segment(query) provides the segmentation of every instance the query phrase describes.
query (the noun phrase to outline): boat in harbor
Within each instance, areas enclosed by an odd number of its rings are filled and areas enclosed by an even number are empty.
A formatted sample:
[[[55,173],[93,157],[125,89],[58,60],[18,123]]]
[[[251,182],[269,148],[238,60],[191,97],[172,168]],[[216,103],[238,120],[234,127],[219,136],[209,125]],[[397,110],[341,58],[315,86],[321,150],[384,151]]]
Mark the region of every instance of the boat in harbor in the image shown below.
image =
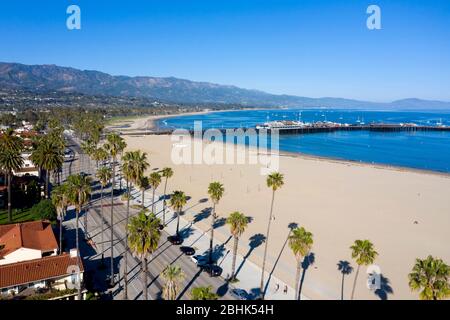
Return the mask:
[[[300,121],[286,120],[281,120],[279,121],[274,121],[266,122],[263,124],[256,125],[256,129],[259,130],[289,130],[305,128],[309,125],[305,123]]]

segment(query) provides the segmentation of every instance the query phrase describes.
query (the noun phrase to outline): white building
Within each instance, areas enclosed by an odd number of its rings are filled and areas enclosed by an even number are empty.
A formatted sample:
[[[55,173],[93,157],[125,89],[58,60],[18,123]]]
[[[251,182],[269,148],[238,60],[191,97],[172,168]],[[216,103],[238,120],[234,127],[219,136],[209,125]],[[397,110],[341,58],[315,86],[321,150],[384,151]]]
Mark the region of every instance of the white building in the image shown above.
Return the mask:
[[[24,296],[36,294],[38,289],[47,292],[54,292],[58,290],[75,289],[74,285],[79,277],[81,284],[83,279],[83,264],[76,251],[57,255],[58,245],[50,223],[45,221],[33,221],[14,224],[0,225],[0,294],[5,296],[22,295]],[[66,298],[74,297],[76,293],[70,292]]]
[[[58,245],[50,223],[43,221],[33,221],[14,224],[0,225],[0,265],[2,265],[41,258],[48,256],[56,255],[58,250]]]

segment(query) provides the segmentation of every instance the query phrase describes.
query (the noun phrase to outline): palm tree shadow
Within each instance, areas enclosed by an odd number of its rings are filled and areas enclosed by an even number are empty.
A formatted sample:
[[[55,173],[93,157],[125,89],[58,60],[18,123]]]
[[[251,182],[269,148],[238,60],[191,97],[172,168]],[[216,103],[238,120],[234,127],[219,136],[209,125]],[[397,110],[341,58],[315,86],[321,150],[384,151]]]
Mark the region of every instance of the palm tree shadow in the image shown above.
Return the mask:
[[[223,285],[222,285],[217,289],[216,293],[219,297],[223,297],[228,291],[229,289],[229,285],[228,281],[225,281]]]
[[[192,227],[192,225],[190,225],[184,228],[179,231],[179,235],[183,240],[186,239],[194,233],[194,231]]]
[[[216,229],[221,227],[225,225],[226,221],[226,218],[222,217],[217,219],[216,218],[215,224],[214,222],[213,228]]]
[[[258,247],[265,242],[266,238],[265,235],[259,233],[254,235],[249,238],[249,246],[250,248],[246,255],[244,257],[241,263],[236,271],[235,275],[237,276],[245,263],[254,250]]]
[[[199,213],[198,213],[194,215],[193,223],[196,223],[203,220],[207,218],[211,215],[212,209],[211,207],[210,207],[202,209]]]
[[[344,284],[345,276],[351,274],[352,270],[353,272],[353,268],[351,265],[349,261],[344,260],[340,260],[337,265],[338,266],[338,270],[340,271],[342,275],[341,286],[341,300],[345,299],[344,298]]]
[[[198,271],[187,284],[184,288],[179,294],[177,298],[177,300],[180,300],[187,291],[195,281],[200,275],[202,272],[202,270],[200,268]]]
[[[393,289],[390,284],[390,280],[382,275],[381,273],[380,276],[380,288],[374,291],[375,295],[377,296],[382,300],[388,300],[388,295],[394,293]]]
[[[279,253],[271,271],[269,274],[269,276],[265,284],[264,291],[264,295],[266,294],[271,278],[279,261],[287,243],[289,239],[290,234],[292,230],[298,227],[298,224],[294,222],[292,222],[288,224],[288,228],[290,229],[287,237]]]
[[[314,264],[315,260],[315,255],[312,251],[309,255],[305,256],[305,257],[302,263],[302,268],[303,270],[300,282],[299,291],[299,299],[301,299],[301,295],[305,278],[306,272],[309,267]]]

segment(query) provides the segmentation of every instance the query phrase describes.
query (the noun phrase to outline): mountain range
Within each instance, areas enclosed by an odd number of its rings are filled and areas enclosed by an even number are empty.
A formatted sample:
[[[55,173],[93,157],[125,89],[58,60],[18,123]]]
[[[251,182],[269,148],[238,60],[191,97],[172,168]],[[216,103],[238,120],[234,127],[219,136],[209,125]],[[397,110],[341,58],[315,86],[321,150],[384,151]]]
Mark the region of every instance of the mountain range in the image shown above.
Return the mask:
[[[312,98],[289,95],[279,95],[267,93],[262,91],[245,89],[229,85],[223,85],[206,82],[198,82],[171,77],[130,76],[116,76],[93,70],[81,70],[73,68],[53,65],[27,65],[16,63],[8,63],[0,62],[0,88],[24,90],[35,92],[57,91],[62,92],[75,92],[90,95],[96,95],[151,98],[163,101],[181,103],[212,103],[239,104],[245,106],[276,107],[321,107],[359,109],[412,110],[450,110],[450,102],[424,100],[413,98],[405,99],[387,103],[380,103],[340,98],[327,97],[323,98]]]

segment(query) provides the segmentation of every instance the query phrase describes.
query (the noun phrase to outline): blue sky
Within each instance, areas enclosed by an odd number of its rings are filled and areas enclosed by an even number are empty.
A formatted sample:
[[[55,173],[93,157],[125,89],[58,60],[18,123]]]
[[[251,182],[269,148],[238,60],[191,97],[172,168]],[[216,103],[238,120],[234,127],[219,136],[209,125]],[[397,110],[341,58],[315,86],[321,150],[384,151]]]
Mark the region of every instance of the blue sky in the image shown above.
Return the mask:
[[[315,97],[331,96],[379,101],[388,101],[410,97],[429,99],[450,100],[450,0],[334,0],[266,0],[164,0],[120,1],[90,0],[24,0],[20,1],[1,1],[0,6],[0,61],[17,62],[28,64],[54,64],[85,69],[94,69],[117,75],[135,75],[168,76],[233,85],[270,92]],[[81,7],[82,30],[69,31],[66,27],[66,8],[73,3]],[[367,30],[366,25],[366,9],[371,3],[381,7],[382,30]]]

